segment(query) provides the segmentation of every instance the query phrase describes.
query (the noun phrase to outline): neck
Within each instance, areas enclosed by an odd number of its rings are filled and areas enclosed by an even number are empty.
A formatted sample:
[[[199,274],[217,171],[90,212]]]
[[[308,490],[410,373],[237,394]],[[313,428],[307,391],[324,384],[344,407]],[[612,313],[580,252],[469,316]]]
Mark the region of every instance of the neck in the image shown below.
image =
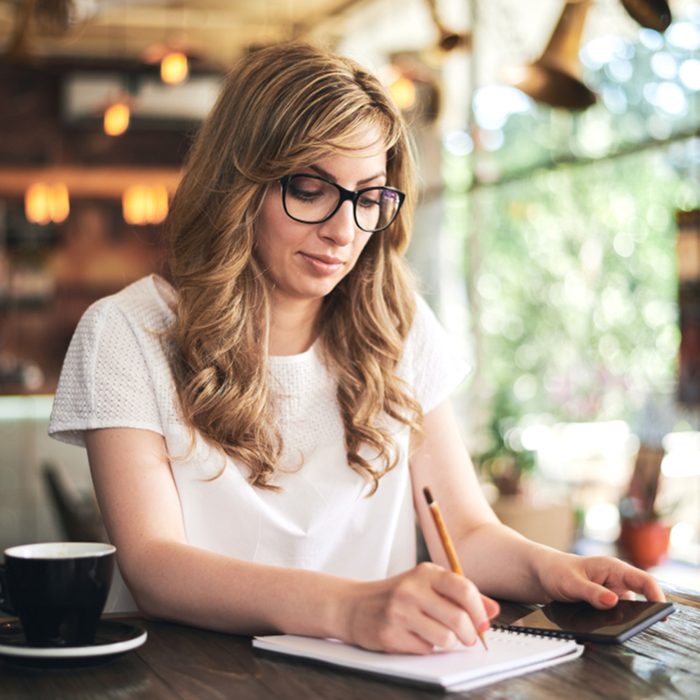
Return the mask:
[[[302,353],[309,349],[315,340],[316,332],[316,322],[320,311],[322,300],[285,300],[273,299],[271,306],[271,315],[269,341],[269,355],[293,355]]]

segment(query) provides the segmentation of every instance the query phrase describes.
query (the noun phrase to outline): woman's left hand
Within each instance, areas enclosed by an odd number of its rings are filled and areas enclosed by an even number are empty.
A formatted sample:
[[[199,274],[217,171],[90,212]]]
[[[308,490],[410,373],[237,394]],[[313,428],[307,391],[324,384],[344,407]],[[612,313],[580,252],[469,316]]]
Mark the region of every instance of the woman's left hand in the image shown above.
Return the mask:
[[[664,601],[665,597],[659,584],[651,575],[618,559],[610,557],[583,557],[551,550],[548,556],[539,556],[537,564],[537,574],[547,602],[555,600],[569,602],[583,600],[600,609],[613,607],[620,599],[634,599],[637,593],[652,601]]]

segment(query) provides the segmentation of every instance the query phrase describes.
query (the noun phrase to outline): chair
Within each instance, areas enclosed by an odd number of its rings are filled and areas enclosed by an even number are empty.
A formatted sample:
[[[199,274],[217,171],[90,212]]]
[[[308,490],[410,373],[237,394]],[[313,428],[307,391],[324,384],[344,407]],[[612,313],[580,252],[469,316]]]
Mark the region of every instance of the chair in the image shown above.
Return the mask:
[[[67,484],[58,467],[51,463],[45,463],[42,468],[42,475],[65,536],[68,541],[91,541],[104,542],[108,541],[102,518],[94,498],[82,495],[75,489],[71,489]]]

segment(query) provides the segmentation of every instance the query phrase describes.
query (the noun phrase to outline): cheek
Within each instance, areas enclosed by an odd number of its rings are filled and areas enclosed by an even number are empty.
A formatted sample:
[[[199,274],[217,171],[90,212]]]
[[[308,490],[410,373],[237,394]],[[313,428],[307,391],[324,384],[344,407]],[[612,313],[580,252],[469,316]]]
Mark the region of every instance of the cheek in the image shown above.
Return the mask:
[[[354,264],[362,254],[370,240],[372,234],[363,232],[357,235],[355,240],[354,259]]]
[[[259,213],[255,226],[255,247],[260,259],[268,262],[275,250],[279,247],[279,243],[284,234],[283,221],[275,205],[270,199],[266,199]]]
[[[263,217],[261,217],[256,224],[254,234],[254,252],[257,259],[266,267],[269,262],[269,252],[271,248],[270,233],[270,229],[266,224]]]

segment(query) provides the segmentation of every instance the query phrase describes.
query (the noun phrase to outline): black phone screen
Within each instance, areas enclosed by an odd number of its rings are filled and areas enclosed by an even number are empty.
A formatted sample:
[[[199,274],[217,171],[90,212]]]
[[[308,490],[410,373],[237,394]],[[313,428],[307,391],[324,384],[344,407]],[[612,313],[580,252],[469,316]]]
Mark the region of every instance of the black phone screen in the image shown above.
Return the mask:
[[[606,643],[617,643],[622,642],[673,612],[675,607],[670,603],[620,600],[615,607],[605,610],[600,610],[586,603],[571,603],[555,602],[545,605],[507,625],[493,625],[512,630],[552,636],[573,638],[579,641],[592,641]]]

